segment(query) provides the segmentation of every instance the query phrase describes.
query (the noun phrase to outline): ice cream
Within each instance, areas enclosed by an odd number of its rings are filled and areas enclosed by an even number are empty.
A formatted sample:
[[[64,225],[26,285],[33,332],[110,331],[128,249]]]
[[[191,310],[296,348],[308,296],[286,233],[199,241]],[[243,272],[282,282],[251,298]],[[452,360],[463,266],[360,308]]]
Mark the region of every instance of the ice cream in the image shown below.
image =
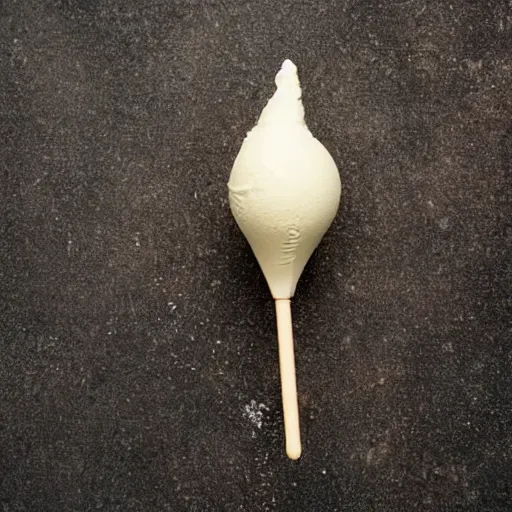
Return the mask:
[[[287,455],[296,460],[302,451],[300,438],[290,301],[305,265],[333,220],[338,208],[341,194],[341,184],[337,167],[328,151],[311,133],[305,124],[300,85],[296,65],[286,59],[276,77],[277,89],[263,110],[257,124],[248,134],[233,165],[228,185],[230,207],[238,225],[248,241],[260,265],[276,303],[282,393]]]
[[[277,90],[264,109],[257,124],[246,137],[235,161],[228,184],[231,210],[241,230],[247,239],[262,269],[274,298],[288,298],[293,297],[297,283],[305,265],[331,223],[338,209],[341,191],[340,177],[336,165],[328,151],[311,133],[305,123],[301,94],[296,65],[286,59],[276,77]]]

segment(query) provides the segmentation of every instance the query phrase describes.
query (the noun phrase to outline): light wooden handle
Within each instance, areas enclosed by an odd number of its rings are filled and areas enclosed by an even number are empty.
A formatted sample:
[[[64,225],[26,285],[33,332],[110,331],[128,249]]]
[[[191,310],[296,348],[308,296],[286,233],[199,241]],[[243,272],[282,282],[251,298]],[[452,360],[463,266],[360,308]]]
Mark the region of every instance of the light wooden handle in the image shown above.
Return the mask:
[[[280,368],[284,422],[286,445],[286,452],[289,458],[295,460],[299,458],[302,450],[301,444],[295,368],[294,348],[290,299],[275,299],[276,309]]]

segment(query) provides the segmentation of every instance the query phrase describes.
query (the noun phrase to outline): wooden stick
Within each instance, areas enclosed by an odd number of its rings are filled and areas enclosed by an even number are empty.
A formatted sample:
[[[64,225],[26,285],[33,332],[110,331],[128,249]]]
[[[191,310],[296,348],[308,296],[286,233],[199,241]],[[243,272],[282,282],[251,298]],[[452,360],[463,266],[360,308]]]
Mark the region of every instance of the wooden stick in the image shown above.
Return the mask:
[[[289,458],[295,460],[299,458],[302,452],[300,433],[295,369],[294,348],[290,299],[275,299],[276,310],[278,337],[281,382],[286,448],[286,452]]]

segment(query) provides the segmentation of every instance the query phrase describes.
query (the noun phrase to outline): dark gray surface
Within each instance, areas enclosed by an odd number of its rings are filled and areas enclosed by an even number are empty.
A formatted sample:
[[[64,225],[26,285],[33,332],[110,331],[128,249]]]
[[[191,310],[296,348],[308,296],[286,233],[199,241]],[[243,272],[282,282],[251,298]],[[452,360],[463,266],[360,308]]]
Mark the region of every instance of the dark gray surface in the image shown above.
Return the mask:
[[[508,511],[512,510],[511,187],[512,157],[512,6],[506,1],[445,2],[265,1],[8,0],[0,3],[1,216],[0,221],[0,502],[2,511],[260,511]],[[284,458],[273,304],[257,265],[228,211],[225,183],[240,143],[273,90],[273,77],[284,57],[293,59],[300,68],[308,125],[338,162],[345,190],[340,214],[302,277],[294,304],[304,456],[297,464]]]

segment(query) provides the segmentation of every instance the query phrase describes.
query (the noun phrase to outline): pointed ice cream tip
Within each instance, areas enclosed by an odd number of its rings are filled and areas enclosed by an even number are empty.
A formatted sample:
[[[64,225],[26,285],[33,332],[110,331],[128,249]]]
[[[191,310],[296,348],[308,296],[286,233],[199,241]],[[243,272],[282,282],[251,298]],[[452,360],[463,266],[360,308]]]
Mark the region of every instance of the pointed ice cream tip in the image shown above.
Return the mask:
[[[288,96],[299,100],[301,96],[301,90],[297,71],[297,67],[290,59],[285,59],[279,72],[277,73],[275,81],[278,91],[284,93]]]
[[[301,95],[299,77],[297,74],[297,67],[290,59],[286,59],[280,69],[276,76],[276,80],[277,90],[281,93],[286,95],[291,98],[300,99]]]
[[[295,72],[297,71],[297,67],[296,66],[290,59],[287,59],[283,62],[281,70],[290,70]]]
[[[277,89],[263,110],[257,125],[270,124],[297,123],[304,124],[304,111],[301,99],[301,89],[297,71],[297,66],[290,60],[286,58],[275,78]]]

